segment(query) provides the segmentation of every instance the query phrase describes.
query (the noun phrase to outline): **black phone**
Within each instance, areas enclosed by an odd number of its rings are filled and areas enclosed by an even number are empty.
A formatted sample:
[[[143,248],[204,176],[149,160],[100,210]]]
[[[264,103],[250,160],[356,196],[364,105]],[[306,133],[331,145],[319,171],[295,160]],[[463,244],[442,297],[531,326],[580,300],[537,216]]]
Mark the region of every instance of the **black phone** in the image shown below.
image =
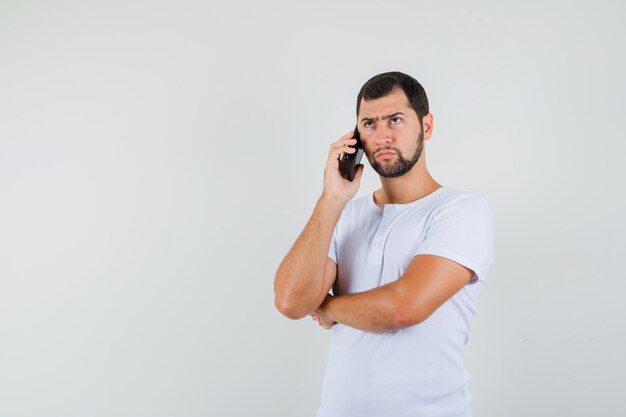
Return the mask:
[[[356,173],[357,167],[361,160],[364,152],[362,144],[358,130],[358,126],[355,126],[353,138],[357,140],[357,142],[353,147],[357,149],[357,151],[351,154],[345,153],[340,156],[339,161],[339,170],[342,176],[349,181],[353,181]]]

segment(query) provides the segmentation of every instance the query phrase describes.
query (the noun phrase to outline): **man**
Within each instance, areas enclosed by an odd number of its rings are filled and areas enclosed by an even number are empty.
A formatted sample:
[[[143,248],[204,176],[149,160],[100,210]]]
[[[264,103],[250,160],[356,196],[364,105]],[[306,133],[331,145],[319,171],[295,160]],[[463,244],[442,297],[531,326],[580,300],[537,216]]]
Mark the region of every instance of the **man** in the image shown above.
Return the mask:
[[[356,141],[351,131],[331,145],[324,174],[324,190],[309,221],[278,269],[275,280],[276,307],[287,317],[297,319],[310,315],[323,327],[331,330],[332,339],[318,417],[445,417],[467,417],[472,415],[470,410],[469,375],[463,366],[463,347],[468,341],[470,318],[474,315],[477,298],[493,259],[493,218],[490,208],[482,197],[442,186],[431,177],[426,166],[424,142],[432,137],[433,121],[425,91],[415,79],[403,73],[393,72],[376,75],[364,84],[357,98],[357,124],[365,154],[380,178],[381,188],[366,197],[352,200],[359,187],[363,165],[359,165],[354,181],[346,181],[338,172],[338,158],[344,153],[353,153]]]

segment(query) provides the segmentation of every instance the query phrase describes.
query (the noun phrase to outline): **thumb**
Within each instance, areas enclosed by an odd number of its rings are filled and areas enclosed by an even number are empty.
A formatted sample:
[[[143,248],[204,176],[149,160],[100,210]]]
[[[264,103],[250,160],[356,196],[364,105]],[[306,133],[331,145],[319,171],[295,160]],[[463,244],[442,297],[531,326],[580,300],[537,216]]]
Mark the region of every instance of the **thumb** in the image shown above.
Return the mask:
[[[358,181],[360,181],[362,175],[364,170],[364,165],[362,164],[358,164],[357,167],[357,171],[356,171],[354,179]]]

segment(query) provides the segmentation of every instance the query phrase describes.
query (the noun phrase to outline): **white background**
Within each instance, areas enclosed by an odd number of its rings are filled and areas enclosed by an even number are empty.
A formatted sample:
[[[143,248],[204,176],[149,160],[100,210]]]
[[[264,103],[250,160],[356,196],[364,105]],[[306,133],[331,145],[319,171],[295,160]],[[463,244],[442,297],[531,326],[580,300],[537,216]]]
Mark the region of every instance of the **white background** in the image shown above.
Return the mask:
[[[272,284],[276,268],[306,222],[321,191],[322,173],[329,144],[354,126],[356,93],[365,81],[379,72],[399,70],[415,76],[426,88],[435,118],[434,138],[427,144],[429,169],[440,184],[485,195],[495,213],[497,225],[496,259],[481,295],[466,356],[476,417],[624,415],[625,336],[624,325],[626,234],[624,100],[626,96],[626,7],[622,1],[428,1],[211,2],[207,1],[0,1],[0,416],[129,416],[313,416],[318,405],[329,335],[309,320],[290,322],[274,309]],[[359,197],[377,188],[379,179],[367,165]]]

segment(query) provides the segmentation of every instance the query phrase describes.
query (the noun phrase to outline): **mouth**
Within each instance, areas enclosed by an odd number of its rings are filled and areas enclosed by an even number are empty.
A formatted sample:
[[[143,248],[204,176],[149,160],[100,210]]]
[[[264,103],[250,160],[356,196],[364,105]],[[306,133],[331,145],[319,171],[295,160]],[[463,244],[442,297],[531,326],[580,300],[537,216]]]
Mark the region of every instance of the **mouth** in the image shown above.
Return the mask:
[[[387,150],[382,150],[384,151],[380,151],[375,154],[375,158],[380,158],[382,159],[387,158],[393,155],[395,155],[395,152]]]

